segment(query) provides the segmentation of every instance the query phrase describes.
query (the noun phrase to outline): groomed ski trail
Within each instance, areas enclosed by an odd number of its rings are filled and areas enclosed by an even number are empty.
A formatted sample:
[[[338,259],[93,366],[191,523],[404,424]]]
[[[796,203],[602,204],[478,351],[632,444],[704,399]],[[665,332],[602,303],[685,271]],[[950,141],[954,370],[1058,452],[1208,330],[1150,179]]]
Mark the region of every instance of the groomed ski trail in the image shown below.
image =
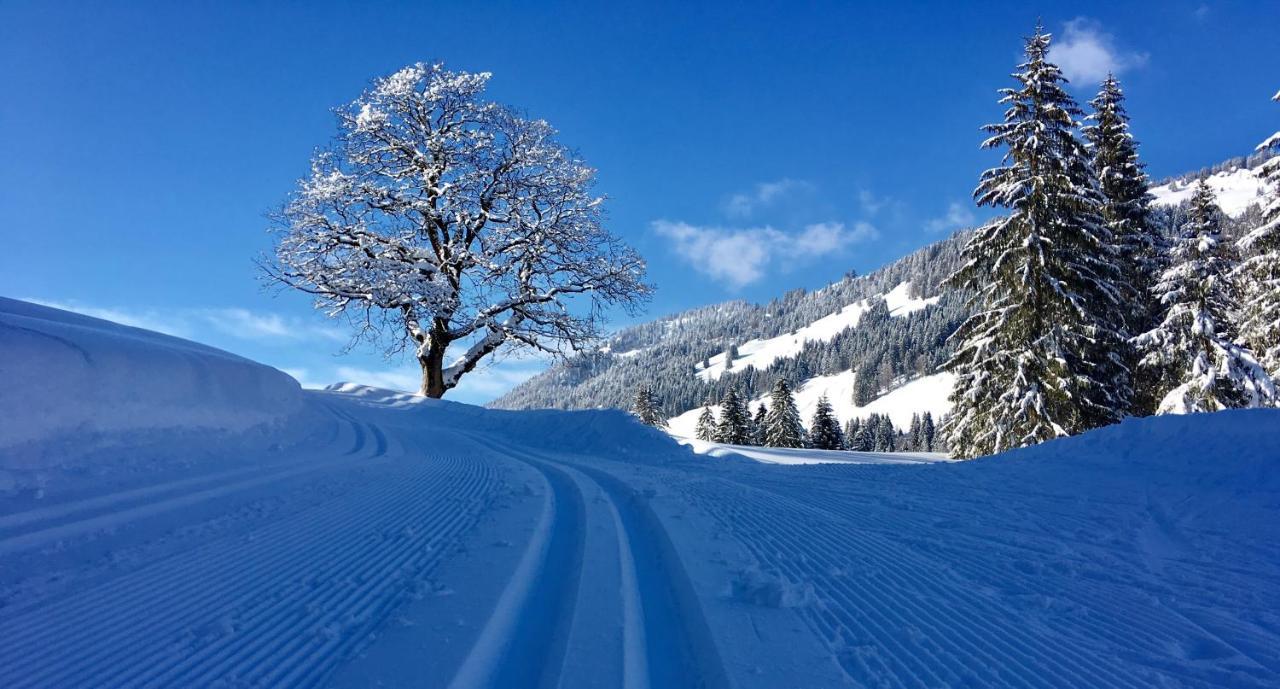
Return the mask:
[[[201,502],[228,502],[237,492],[269,486],[274,498],[301,499],[293,489],[309,487],[304,479],[335,482],[331,495],[277,520],[268,520],[175,553],[160,553],[157,560],[73,592],[0,608],[0,686],[15,689],[27,687],[91,687],[316,686],[377,628],[393,608],[449,554],[502,488],[500,462],[463,453],[432,454],[427,443],[410,440],[406,454],[389,459],[382,428],[347,417],[351,431],[335,437],[330,459],[312,457],[250,479],[237,471],[63,505],[42,514],[14,515],[0,545],[9,554],[30,549],[92,546],[95,539],[120,539],[132,528],[155,529],[155,518],[170,518]],[[162,494],[166,497],[113,511],[100,511]],[[88,516],[49,527],[47,521],[79,514]]]
[[[550,489],[544,515],[511,583],[505,589],[478,642],[451,683],[449,689],[480,689],[504,687],[615,686],[627,689],[727,689],[729,682],[699,603],[666,532],[641,495],[603,469],[583,464],[591,458],[555,456],[519,447],[475,439],[480,443],[541,471]],[[621,626],[615,638],[622,661],[614,677],[560,677],[560,672],[578,606],[601,605],[600,601],[577,601],[584,562],[582,550],[587,518],[608,519],[613,529],[613,551],[591,553],[596,559],[616,562]],[[583,501],[584,493],[601,497],[606,505],[588,511]],[[587,637],[612,631],[608,629],[576,630]]]

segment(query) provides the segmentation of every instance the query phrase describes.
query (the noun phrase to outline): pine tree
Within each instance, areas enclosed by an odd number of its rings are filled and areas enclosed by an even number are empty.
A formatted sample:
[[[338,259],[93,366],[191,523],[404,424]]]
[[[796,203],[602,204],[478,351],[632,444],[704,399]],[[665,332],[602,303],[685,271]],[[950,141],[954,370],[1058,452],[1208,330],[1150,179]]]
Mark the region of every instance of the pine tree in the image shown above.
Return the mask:
[[[767,411],[765,405],[761,402],[757,409],[752,424],[753,435],[751,444],[757,446],[762,446],[766,445],[765,438],[766,421]]]
[[[844,437],[837,418],[831,405],[825,395],[819,398],[815,409],[810,428],[810,444],[814,449],[831,450],[839,450],[844,448]]]
[[[770,406],[766,415],[765,444],[770,447],[799,448],[804,446],[804,433],[799,414],[789,387],[785,379],[779,378],[771,393]]]
[[[954,411],[944,429],[950,449],[959,457],[976,457],[1075,433],[1120,419],[1131,402],[1128,372],[1119,353],[1124,349],[1115,251],[1100,215],[1101,200],[1084,147],[1074,132],[1080,110],[1064,89],[1060,69],[1046,59],[1051,38],[1039,28],[1026,44],[1026,60],[1014,76],[1020,87],[1002,90],[1001,103],[1008,105],[1004,122],[987,126],[985,148],[1006,147],[1003,166],[984,172],[975,194],[978,204],[1005,207],[1010,213],[975,231],[964,249],[965,263],[947,282],[970,293],[974,314],[952,336],[957,349],[946,367],[958,375],[952,396]]]
[[[919,451],[923,449],[924,444],[922,436],[922,420],[919,413],[913,413],[908,432],[909,445],[903,448],[904,450],[915,451]]]
[[[923,415],[921,423],[922,427],[922,444],[921,449],[926,452],[933,452],[935,447],[935,438],[936,428],[931,413],[926,411]]]
[[[1271,192],[1263,204],[1263,224],[1240,239],[1239,248],[1247,257],[1237,270],[1237,278],[1241,285],[1242,296],[1240,334],[1245,344],[1257,354],[1259,361],[1274,380],[1280,382],[1280,154],[1263,163],[1259,175],[1271,185]],[[1257,147],[1261,153],[1273,148],[1280,149],[1280,132],[1277,132]],[[1280,92],[1273,99],[1280,102]]]
[[[652,391],[648,386],[642,385],[637,390],[632,412],[643,424],[656,427],[666,427],[666,422],[658,407],[657,401]]]
[[[1221,214],[1209,185],[1201,181],[1191,198],[1188,219],[1174,247],[1170,267],[1165,270],[1155,288],[1166,309],[1161,324],[1134,339],[1143,357],[1139,364],[1143,377],[1152,381],[1161,400],[1156,413],[1194,413],[1274,404],[1276,387],[1249,350],[1236,344],[1231,319],[1233,288],[1230,278],[1233,264],[1229,246],[1222,241]]]
[[[864,407],[876,398],[878,391],[878,385],[874,371],[868,362],[864,362],[854,372],[854,378],[852,400],[855,406]]]
[[[709,406],[703,408],[696,425],[695,435],[698,440],[708,441],[712,441],[716,438],[717,428],[716,420],[714,414]]]
[[[1151,290],[1162,270],[1162,239],[1151,223],[1149,183],[1138,158],[1137,143],[1129,131],[1129,120],[1124,104],[1124,94],[1114,76],[1108,75],[1096,97],[1090,101],[1093,111],[1086,119],[1092,123],[1081,130],[1088,143],[1092,167],[1102,195],[1101,216],[1112,237],[1119,259],[1120,275],[1116,283],[1126,308],[1124,312],[1127,334],[1139,334],[1153,325],[1158,306],[1151,297]]]
[[[855,416],[847,422],[844,430],[845,442],[845,449],[852,451],[863,451],[860,441],[861,427],[861,420]]]
[[[750,441],[749,423],[750,418],[743,402],[735,389],[730,387],[720,402],[720,418],[715,433],[715,442],[738,445],[747,445]]]

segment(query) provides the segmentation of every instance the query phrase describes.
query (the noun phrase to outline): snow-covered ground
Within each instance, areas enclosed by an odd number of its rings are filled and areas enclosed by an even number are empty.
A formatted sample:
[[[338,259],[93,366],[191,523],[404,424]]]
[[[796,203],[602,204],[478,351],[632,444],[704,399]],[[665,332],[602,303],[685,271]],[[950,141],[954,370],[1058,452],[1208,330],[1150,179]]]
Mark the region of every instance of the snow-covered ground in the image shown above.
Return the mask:
[[[738,356],[730,363],[735,371],[751,366],[761,371],[777,360],[797,356],[808,342],[823,342],[831,340],[842,331],[857,326],[863,314],[870,310],[874,299],[861,300],[795,331],[767,339],[752,339],[738,346]],[[910,282],[903,282],[890,291],[882,295],[892,317],[901,317],[937,303],[938,297],[924,299],[909,297]],[[716,380],[726,371],[729,364],[727,353],[721,353],[709,358],[707,368],[700,367],[696,374],[703,380]]]
[[[679,437],[678,441],[697,453],[713,457],[743,457],[767,464],[787,464],[791,465],[806,464],[847,463],[858,464],[916,464],[949,460],[945,454],[920,452],[896,452],[890,453],[817,450],[734,445],[704,441],[695,438]]]
[[[1258,203],[1263,199],[1268,188],[1266,182],[1257,175],[1258,168],[1251,169],[1238,168],[1210,175],[1207,179],[1208,185],[1215,193],[1219,207],[1228,215],[1233,217],[1238,216],[1250,206]],[[1168,184],[1151,188],[1156,205],[1176,206],[1190,199],[1197,183],[1179,184],[1177,190]]]
[[[45,311],[0,301],[0,437],[0,687],[901,687],[1276,687],[1280,679],[1280,411],[1257,411],[1137,421],[994,458],[969,462],[829,463],[791,466],[742,458],[736,450],[697,454],[619,412],[496,411],[349,385],[321,392],[278,386],[278,371],[194,345]],[[29,404],[46,404],[65,397],[70,421],[22,416],[24,429],[9,422]],[[108,381],[115,387],[99,401],[73,400],[75,382]],[[251,412],[225,431],[213,419],[243,405]],[[235,384],[218,379],[231,364]],[[260,405],[280,398],[279,413]]]

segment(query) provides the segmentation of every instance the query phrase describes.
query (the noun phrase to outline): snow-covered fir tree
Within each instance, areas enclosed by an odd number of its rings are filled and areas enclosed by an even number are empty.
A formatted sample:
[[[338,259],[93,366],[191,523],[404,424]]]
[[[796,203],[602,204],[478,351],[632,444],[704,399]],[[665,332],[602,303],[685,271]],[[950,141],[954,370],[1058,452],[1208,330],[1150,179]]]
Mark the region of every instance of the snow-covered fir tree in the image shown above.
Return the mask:
[[[765,445],[770,447],[799,448],[804,446],[804,432],[799,413],[789,386],[785,379],[779,378],[770,394],[770,405],[766,415],[765,426]]]
[[[830,403],[825,395],[820,397],[817,403],[811,423],[809,434],[810,446],[815,449],[830,450],[839,450],[844,449],[844,438],[839,422]]]
[[[710,407],[705,407],[699,415],[695,429],[695,435],[698,440],[709,441],[714,441],[717,434],[717,425],[715,416]]]
[[[868,419],[872,430],[872,450],[878,452],[893,452],[897,450],[897,431],[888,415],[874,414]]]
[[[1202,180],[1195,189],[1188,212],[1188,219],[1174,245],[1169,264],[1155,288],[1165,311],[1160,325],[1134,339],[1142,357],[1138,366],[1142,377],[1153,382],[1159,401],[1157,414],[1179,414],[1273,405],[1276,395],[1274,383],[1249,350],[1237,344],[1231,319],[1234,292],[1231,277],[1234,262],[1230,246],[1222,239],[1222,217],[1211,188]]]
[[[1026,59],[1014,76],[1019,87],[1003,89],[1001,103],[1008,106],[1004,121],[984,128],[991,134],[982,147],[1006,149],[1003,166],[984,172],[975,194],[978,204],[1008,208],[1008,214],[976,230],[963,250],[966,261],[949,283],[970,293],[974,314],[952,335],[957,350],[946,366],[958,376],[952,397],[954,409],[945,429],[950,450],[958,457],[969,458],[1033,444],[1119,420],[1129,407],[1131,394],[1127,368],[1124,364],[1120,296],[1114,283],[1119,276],[1111,237],[1100,216],[1101,200],[1085,148],[1075,133],[1079,108],[1065,90],[1060,68],[1047,60],[1050,37],[1039,28],[1026,42]]]
[[[719,423],[716,428],[715,437],[715,442],[738,445],[749,445],[751,440],[750,423],[750,416],[744,401],[734,388],[730,388],[722,399],[720,405]]]
[[[1108,74],[1095,98],[1089,102],[1094,111],[1085,119],[1090,123],[1081,130],[1087,142],[1093,170],[1102,194],[1101,217],[1112,237],[1119,259],[1120,275],[1116,283],[1123,299],[1127,336],[1147,331],[1153,324],[1157,310],[1151,291],[1162,270],[1163,240],[1151,221],[1149,182],[1138,157],[1137,144],[1129,129],[1129,118],[1125,108],[1123,91],[1114,76]]]
[[[751,444],[757,446],[765,446],[765,434],[767,410],[763,402],[758,405],[758,406],[752,421],[752,437]]]
[[[844,429],[845,445],[845,449],[853,451],[866,451],[868,448],[863,447],[862,439],[862,420],[854,416],[847,422]]]
[[[667,424],[659,409],[659,405],[652,391],[648,386],[642,385],[637,390],[632,412],[643,424],[656,427],[662,427]]]
[[[922,417],[921,424],[921,434],[922,442],[921,451],[930,452],[935,451],[935,441],[936,427],[931,412],[925,411]]]
[[[1280,381],[1280,154],[1264,162],[1258,175],[1270,185],[1270,189],[1262,204],[1262,224],[1239,240],[1239,249],[1245,257],[1237,271],[1237,279],[1241,286],[1240,335],[1244,343],[1255,352],[1260,362],[1274,380]],[[1259,153],[1280,148],[1280,132],[1277,132],[1258,146]],[[1273,99],[1280,102],[1280,92]]]
[[[278,240],[272,257],[261,264],[268,280],[306,292],[329,317],[344,316],[355,329],[354,339],[385,343],[390,354],[410,349],[422,370],[421,395],[440,398],[485,358],[502,350],[533,349],[558,356],[573,353],[600,335],[601,318],[609,305],[631,310],[649,295],[643,259],[604,228],[604,199],[591,193],[596,172],[559,142],[551,125],[484,98],[490,74],[450,71],[441,64],[416,63],[380,79],[354,102],[336,110],[340,130],[334,146],[318,150],[309,174],[273,221]]]

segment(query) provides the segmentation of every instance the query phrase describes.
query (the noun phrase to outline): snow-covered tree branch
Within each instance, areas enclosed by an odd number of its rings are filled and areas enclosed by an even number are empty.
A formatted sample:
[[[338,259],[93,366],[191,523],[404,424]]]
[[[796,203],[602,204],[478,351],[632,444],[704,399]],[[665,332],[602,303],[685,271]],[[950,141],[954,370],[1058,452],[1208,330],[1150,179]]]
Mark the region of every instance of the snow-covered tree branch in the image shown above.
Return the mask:
[[[442,64],[415,64],[379,80],[351,105],[337,109],[340,133],[332,148],[314,156],[311,172],[273,220],[277,238],[274,256],[261,263],[268,280],[314,294],[316,306],[334,317],[346,315],[356,328],[356,340],[387,342],[389,354],[410,347],[423,370],[421,394],[439,398],[486,357],[500,350],[526,348],[556,355],[576,351],[598,336],[605,306],[633,309],[649,296],[643,259],[604,228],[603,198],[590,194],[596,172],[555,140],[555,132],[546,121],[529,119],[483,98],[489,74],[447,71]],[[450,362],[445,357],[454,342],[466,350]]]

